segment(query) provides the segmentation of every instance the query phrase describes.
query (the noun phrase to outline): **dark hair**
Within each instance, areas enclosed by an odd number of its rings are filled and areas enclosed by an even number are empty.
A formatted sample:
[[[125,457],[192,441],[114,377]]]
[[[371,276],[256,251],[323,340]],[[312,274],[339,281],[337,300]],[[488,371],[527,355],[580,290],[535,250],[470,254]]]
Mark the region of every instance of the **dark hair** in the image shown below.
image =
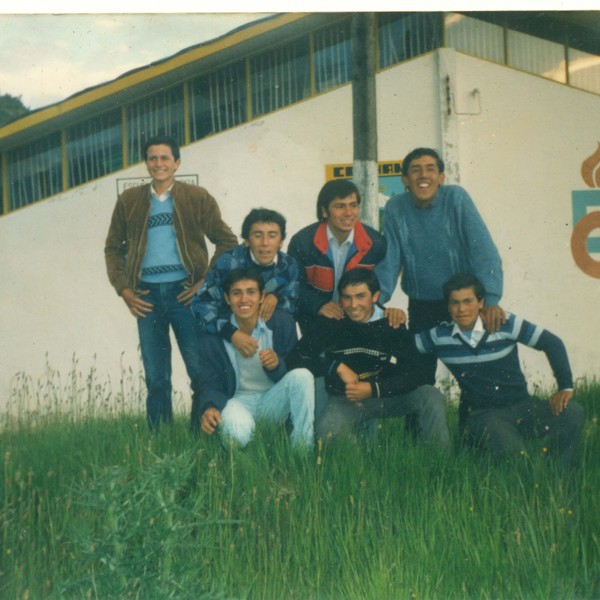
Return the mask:
[[[285,239],[286,231],[286,219],[279,213],[273,210],[264,208],[255,208],[250,211],[243,221],[241,234],[243,239],[248,240],[252,225],[256,223],[274,223],[278,225],[280,230],[282,240]]]
[[[251,280],[256,282],[260,293],[264,290],[264,280],[261,271],[254,267],[234,269],[227,273],[223,281],[223,289],[224,293],[228,294],[233,286],[238,282],[246,279]]]
[[[411,162],[425,156],[429,156],[435,159],[440,173],[443,173],[445,168],[444,162],[436,150],[429,148],[420,147],[422,148],[417,148],[408,153],[404,159],[402,165],[402,172],[403,176],[407,176]]]
[[[466,273],[459,273],[450,277],[443,285],[442,289],[445,301],[448,302],[452,292],[467,288],[472,288],[478,300],[484,299],[485,295],[485,288],[478,278],[473,275]]]
[[[319,192],[316,209],[317,213],[317,220],[320,221],[324,220],[323,211],[328,212],[329,205],[336,199],[345,198],[355,193],[359,205],[361,201],[360,193],[356,185],[352,182],[348,180],[338,179],[327,181]]]
[[[380,290],[380,284],[376,274],[372,269],[357,267],[344,272],[339,281],[338,286],[338,290],[341,294],[344,289],[348,286],[353,286],[362,284],[366,284],[371,294],[374,294]]]
[[[180,150],[178,142],[172,137],[164,135],[160,135],[158,136],[154,136],[145,141],[143,145],[142,151],[142,155],[146,161],[149,147],[155,145],[166,145],[170,147],[175,160],[180,160]]]

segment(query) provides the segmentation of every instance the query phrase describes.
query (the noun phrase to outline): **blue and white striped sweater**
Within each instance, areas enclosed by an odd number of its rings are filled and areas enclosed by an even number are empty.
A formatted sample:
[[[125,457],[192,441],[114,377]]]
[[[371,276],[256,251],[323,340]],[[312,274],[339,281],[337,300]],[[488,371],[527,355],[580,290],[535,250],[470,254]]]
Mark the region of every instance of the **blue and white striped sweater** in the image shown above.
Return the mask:
[[[571,371],[566,350],[562,341],[558,337],[546,330],[512,314],[507,314],[507,320],[498,332],[490,334],[485,333],[479,343],[473,348],[455,330],[453,323],[443,323],[435,328],[414,336],[418,350],[422,353],[433,353],[447,366],[457,380],[461,389],[463,402],[475,408],[506,406],[528,398],[527,383],[520,366],[517,343],[521,343],[546,353],[560,389],[571,388],[573,384]]]

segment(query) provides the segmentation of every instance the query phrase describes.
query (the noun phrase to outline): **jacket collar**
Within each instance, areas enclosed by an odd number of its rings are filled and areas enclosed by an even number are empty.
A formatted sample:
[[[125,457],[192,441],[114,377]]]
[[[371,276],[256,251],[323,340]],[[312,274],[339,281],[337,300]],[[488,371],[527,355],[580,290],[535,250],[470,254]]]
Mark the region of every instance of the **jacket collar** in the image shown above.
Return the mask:
[[[361,222],[357,222],[354,228],[354,240],[353,244],[362,256],[371,249],[373,245],[372,239],[369,236]],[[318,226],[314,238],[314,243],[317,248],[322,254],[326,254],[329,246],[329,243],[327,233],[327,225],[325,222],[321,222]]]

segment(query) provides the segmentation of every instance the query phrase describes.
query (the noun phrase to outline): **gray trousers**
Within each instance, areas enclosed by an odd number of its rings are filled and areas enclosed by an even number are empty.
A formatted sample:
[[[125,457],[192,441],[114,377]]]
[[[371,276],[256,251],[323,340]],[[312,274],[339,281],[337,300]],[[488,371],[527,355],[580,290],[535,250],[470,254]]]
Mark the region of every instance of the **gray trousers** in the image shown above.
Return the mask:
[[[344,396],[329,396],[327,402],[318,415],[316,425],[316,435],[325,440],[341,436],[349,437],[353,436],[357,425],[371,419],[400,417],[408,415],[414,415],[418,425],[419,436],[422,441],[436,443],[443,446],[448,446],[450,442],[446,416],[446,403],[443,395],[436,387],[429,385],[423,385],[404,395],[377,399],[373,398],[357,403],[349,400]]]

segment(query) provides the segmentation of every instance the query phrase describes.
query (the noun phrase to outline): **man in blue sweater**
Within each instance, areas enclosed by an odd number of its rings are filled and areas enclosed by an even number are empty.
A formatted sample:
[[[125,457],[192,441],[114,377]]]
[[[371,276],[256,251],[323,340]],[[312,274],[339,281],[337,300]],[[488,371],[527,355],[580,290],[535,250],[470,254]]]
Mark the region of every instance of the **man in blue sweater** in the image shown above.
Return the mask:
[[[434,354],[445,364],[457,380],[461,390],[459,427],[466,441],[486,447],[497,457],[516,455],[523,451],[523,436],[545,436],[548,440],[548,451],[566,466],[572,466],[583,423],[583,408],[573,400],[573,381],[567,353],[563,342],[552,333],[509,313],[497,332],[489,333],[484,327],[481,316],[484,309],[485,288],[474,275],[460,273],[451,277],[443,286],[443,292],[452,322],[445,322],[415,337],[419,352]],[[522,343],[546,354],[559,388],[546,402],[532,398],[528,393],[527,384],[519,363],[517,343]]]
[[[294,445],[303,448],[312,446],[314,421],[314,378],[307,369],[287,370],[285,359],[297,341],[296,324],[292,316],[284,311],[276,311],[266,323],[259,314],[265,294],[262,274],[255,268],[231,270],[223,281],[225,299],[231,310],[231,325],[257,341],[258,349],[252,356],[245,357],[231,344],[218,335],[207,335],[203,337],[199,352],[203,366],[201,376],[201,392],[194,398],[193,421],[204,433],[211,435],[219,428],[226,439],[230,439],[243,447],[252,439],[257,419],[282,423],[289,417],[292,425],[291,441]]]
[[[256,267],[262,274],[265,290],[265,296],[261,304],[260,317],[267,322],[277,308],[291,314],[295,312],[299,290],[299,279],[298,266],[295,260],[281,250],[286,234],[286,220],[279,212],[264,208],[256,208],[251,210],[245,218],[242,225],[242,232],[243,243],[220,255],[209,271],[202,286],[192,301],[191,306],[192,311],[198,319],[202,330],[211,333],[218,333],[227,341],[231,342],[242,355],[247,357],[253,355],[257,349],[257,341],[233,326],[230,321],[231,311],[224,298],[223,283],[226,276],[233,269]]]
[[[444,163],[436,151],[428,148],[417,148],[409,153],[403,160],[403,182],[408,192],[391,197],[385,206],[384,235],[388,247],[385,256],[375,269],[381,284],[380,302],[387,303],[393,293],[400,275],[402,289],[408,297],[408,322],[410,331],[416,333],[430,328],[447,319],[447,307],[441,293],[443,283],[453,274],[459,272],[471,272],[481,280],[486,290],[486,304],[481,315],[489,331],[496,331],[505,319],[504,311],[498,305],[502,294],[503,282],[501,259],[488,230],[468,193],[458,185],[444,185]],[[436,361],[433,357],[429,362],[430,382],[435,382]]]

